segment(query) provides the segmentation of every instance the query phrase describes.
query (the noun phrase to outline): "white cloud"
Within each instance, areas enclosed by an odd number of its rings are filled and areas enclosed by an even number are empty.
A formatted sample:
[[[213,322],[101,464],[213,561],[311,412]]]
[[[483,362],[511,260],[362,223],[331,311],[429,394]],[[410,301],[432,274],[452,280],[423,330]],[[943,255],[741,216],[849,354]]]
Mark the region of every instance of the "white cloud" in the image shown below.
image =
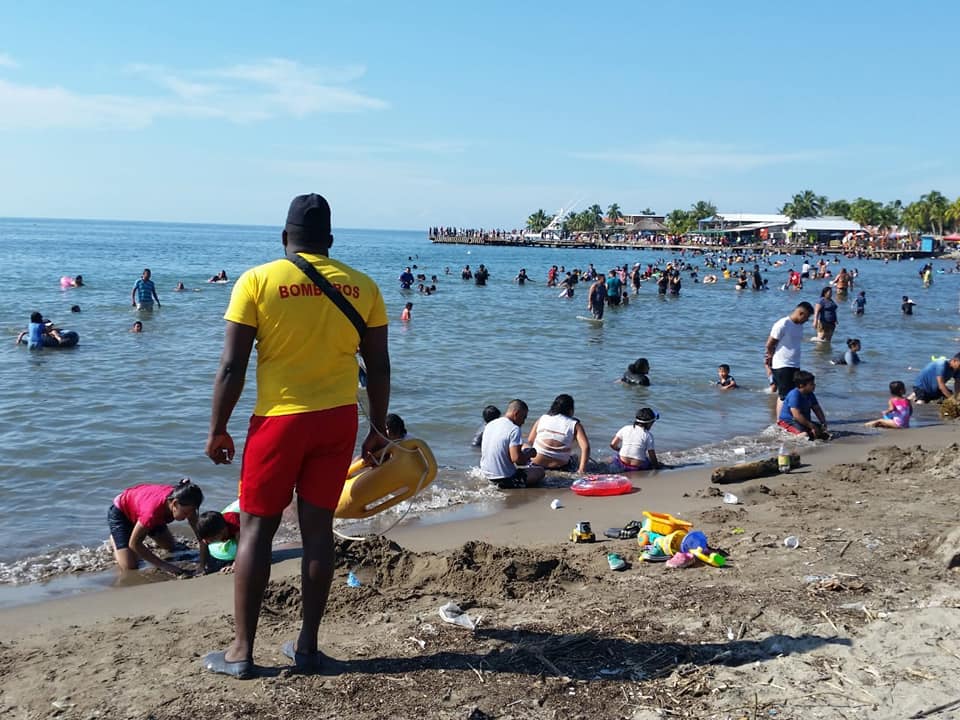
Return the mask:
[[[63,127],[99,128],[141,128],[165,117],[215,118],[235,123],[249,123],[286,115],[302,118],[313,114],[370,111],[389,107],[386,102],[351,89],[348,84],[364,75],[364,68],[352,67],[328,69],[305,66],[290,60],[270,59],[261,62],[239,65],[223,69],[198,70],[178,73],[157,65],[131,65],[126,70],[155,88],[155,92],[130,95],[103,93],[83,93],[59,86],[37,86],[0,80],[0,128],[40,128]],[[12,59],[0,54],[0,67],[5,58],[12,63]]]
[[[760,152],[740,149],[730,145],[666,141],[643,148],[589,152],[573,152],[570,156],[579,159],[630,165],[643,169],[670,175],[693,176],[716,172],[742,172],[777,165],[804,163],[822,159],[827,155],[822,151]]]

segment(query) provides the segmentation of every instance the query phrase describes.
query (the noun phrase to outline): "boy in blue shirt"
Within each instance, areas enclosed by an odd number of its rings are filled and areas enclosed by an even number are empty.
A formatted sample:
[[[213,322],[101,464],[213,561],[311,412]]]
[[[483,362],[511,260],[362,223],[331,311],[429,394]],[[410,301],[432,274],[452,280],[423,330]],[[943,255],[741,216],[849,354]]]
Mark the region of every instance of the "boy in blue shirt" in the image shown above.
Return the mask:
[[[151,273],[150,269],[144,269],[141,278],[135,284],[131,293],[131,304],[139,310],[152,310],[154,301],[159,309],[160,303],[153,281],[151,279]]]
[[[794,434],[807,434],[810,439],[829,439],[825,415],[814,393],[815,385],[815,376],[807,371],[799,370],[794,375],[795,387],[785,396],[777,424],[782,428]],[[811,420],[811,413],[815,413],[820,422],[816,423]]]

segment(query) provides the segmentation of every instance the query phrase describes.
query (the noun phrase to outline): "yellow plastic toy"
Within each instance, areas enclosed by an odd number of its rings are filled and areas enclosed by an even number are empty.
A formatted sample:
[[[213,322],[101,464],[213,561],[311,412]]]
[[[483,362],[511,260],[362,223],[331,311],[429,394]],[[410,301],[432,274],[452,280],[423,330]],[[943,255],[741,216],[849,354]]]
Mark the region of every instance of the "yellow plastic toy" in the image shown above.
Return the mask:
[[[709,555],[705,554],[702,549],[698,547],[690,551],[692,555],[701,561],[712,566],[720,568],[725,566],[726,562],[726,558],[718,552],[710,552]]]
[[[656,539],[653,544],[664,554],[668,556],[672,556],[681,551],[682,542],[687,533],[685,530],[677,530],[666,535],[663,535]]]
[[[668,535],[676,531],[682,530],[685,534],[691,529],[693,524],[689,522],[675,518],[669,514],[644,511],[642,514],[646,518],[643,525],[644,530],[662,535]]]
[[[336,518],[360,519],[369,517],[414,496],[434,480],[437,473],[437,465],[431,450],[422,439],[408,438],[390,444],[383,450],[379,464],[369,466],[362,458],[351,465],[335,514]]]

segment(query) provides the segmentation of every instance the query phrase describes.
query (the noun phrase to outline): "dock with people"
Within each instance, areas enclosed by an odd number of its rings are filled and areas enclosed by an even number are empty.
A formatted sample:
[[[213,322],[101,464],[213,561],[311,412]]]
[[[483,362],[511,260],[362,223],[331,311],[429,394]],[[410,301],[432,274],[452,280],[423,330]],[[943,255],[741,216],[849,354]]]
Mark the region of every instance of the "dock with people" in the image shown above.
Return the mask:
[[[668,252],[697,253],[735,250],[747,254],[774,252],[797,255],[822,254],[898,259],[938,257],[942,252],[912,248],[881,248],[859,245],[854,247],[836,246],[819,247],[803,244],[772,245],[768,243],[730,244],[712,238],[704,242],[677,242],[676,238],[660,237],[635,238],[619,236],[600,237],[596,236],[576,235],[566,237],[530,238],[518,233],[501,232],[485,234],[474,233],[449,235],[429,233],[428,238],[433,244],[452,244],[509,247],[521,247],[563,249],[634,250],[654,250]]]

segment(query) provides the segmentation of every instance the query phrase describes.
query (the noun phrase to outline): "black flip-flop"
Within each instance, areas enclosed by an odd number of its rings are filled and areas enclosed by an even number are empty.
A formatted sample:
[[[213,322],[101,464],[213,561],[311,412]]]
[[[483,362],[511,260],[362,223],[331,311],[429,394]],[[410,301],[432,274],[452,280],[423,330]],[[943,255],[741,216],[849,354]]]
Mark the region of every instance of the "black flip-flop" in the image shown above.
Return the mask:
[[[202,663],[204,669],[215,673],[227,675],[243,680],[252,678],[254,676],[252,660],[245,660],[233,662],[226,661],[225,656],[225,652],[212,652],[204,656]]]
[[[629,522],[621,528],[609,528],[604,532],[604,536],[615,539],[629,539],[636,538],[642,528],[642,524],[638,521],[634,520]]]

